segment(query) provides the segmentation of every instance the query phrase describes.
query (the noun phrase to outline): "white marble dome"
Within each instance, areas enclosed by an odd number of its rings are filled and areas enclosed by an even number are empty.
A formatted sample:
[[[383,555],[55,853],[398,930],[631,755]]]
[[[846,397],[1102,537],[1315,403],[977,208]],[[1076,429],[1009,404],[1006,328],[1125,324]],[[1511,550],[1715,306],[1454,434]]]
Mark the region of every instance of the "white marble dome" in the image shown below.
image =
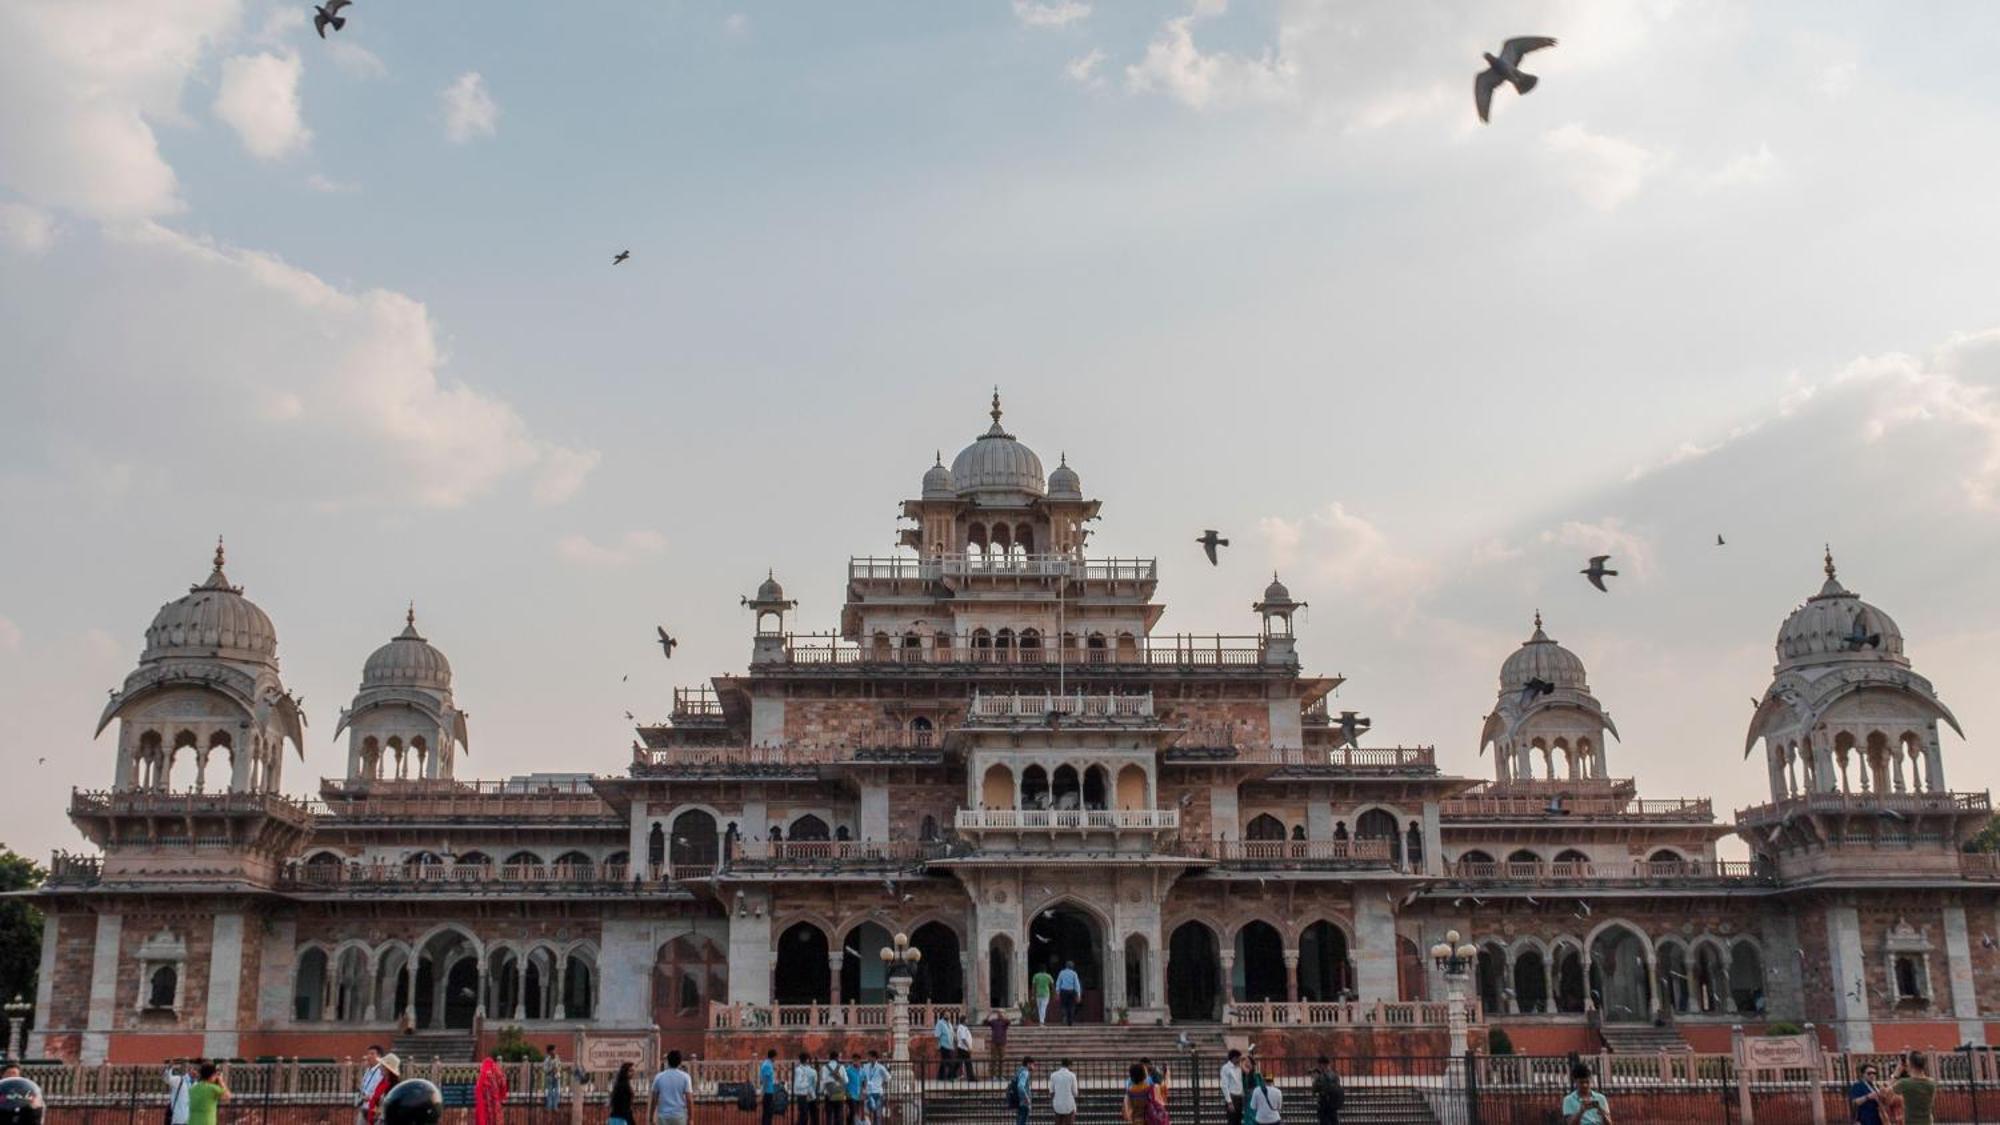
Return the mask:
[[[1534,634],[1503,662],[1499,680],[1503,691],[1519,689],[1531,679],[1541,679],[1559,688],[1586,689],[1585,667],[1580,658],[1550,638],[1544,631],[1539,613],[1536,614]]]
[[[1780,627],[1775,646],[1780,667],[1837,660],[1903,659],[1904,643],[1899,627],[1889,615],[1844,588],[1837,579],[1830,552],[1825,562],[1826,579],[1819,593],[1794,610]],[[1849,639],[1858,632],[1862,634],[1879,636],[1879,646],[1855,646]]]
[[[924,474],[922,485],[921,496],[925,500],[940,499],[952,499],[955,495],[952,471],[943,465],[940,452],[936,463]]]
[[[1045,476],[1039,456],[1031,449],[1018,441],[1001,427],[999,398],[996,391],[991,412],[992,424],[988,431],[959,453],[949,469],[956,493],[960,496],[981,492],[1010,492],[1041,496],[1046,489]]]
[[[415,686],[449,690],[453,671],[446,657],[416,631],[413,609],[406,618],[406,627],[401,633],[374,651],[364,663],[362,686]]]
[[[225,553],[218,541],[212,572],[206,581],[190,588],[188,594],[161,607],[146,631],[146,646],[141,656],[141,664],[178,657],[209,657],[276,665],[277,637],[270,617],[228,581],[223,569]]]
[[[1061,460],[1057,469],[1049,474],[1047,484],[1049,499],[1079,501],[1083,498],[1079,475],[1067,465],[1066,454]]]

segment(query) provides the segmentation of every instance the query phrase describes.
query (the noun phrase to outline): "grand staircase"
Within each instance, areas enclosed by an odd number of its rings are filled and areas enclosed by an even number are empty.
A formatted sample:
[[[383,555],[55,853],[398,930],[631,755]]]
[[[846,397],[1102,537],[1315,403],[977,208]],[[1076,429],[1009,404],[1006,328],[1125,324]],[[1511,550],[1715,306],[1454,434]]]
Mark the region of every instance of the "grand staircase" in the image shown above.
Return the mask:
[[[1013,1113],[1005,1107],[1002,1083],[982,1081],[968,1086],[932,1084],[925,1090],[922,1121],[927,1125],[1012,1125]],[[1348,1085],[1341,1119],[1343,1125],[1437,1125],[1438,1120],[1421,1093],[1408,1087]],[[1121,1125],[1122,1091],[1109,1083],[1090,1083],[1079,1093],[1077,1125]],[[1210,1083],[1203,1083],[1200,1117],[1196,1115],[1194,1091],[1170,1088],[1169,1112],[1176,1125],[1230,1125]],[[1303,1083],[1285,1083],[1284,1117],[1289,1121],[1312,1121],[1314,1114],[1309,1088]],[[1046,1095],[1038,1081],[1031,1109],[1031,1123],[1051,1120]]]
[[[434,1058],[447,1063],[463,1063],[476,1061],[477,1040],[472,1030],[427,1030],[399,1034],[392,1039],[391,1048],[403,1062],[405,1076],[416,1074],[415,1067],[419,1064],[427,1064]]]
[[[1656,1054],[1664,1052],[1684,1052],[1692,1050],[1692,1046],[1682,1038],[1678,1030],[1671,1025],[1629,1024],[1608,1023],[1601,1026],[1600,1033],[1608,1049],[1615,1054]]]
[[[1180,1045],[1183,1034],[1193,1050],[1215,1058],[1217,1067],[1226,1049],[1221,1025],[1189,1026],[1079,1024],[1067,1027],[1059,1023],[1043,1024],[1014,1024],[1008,1032],[1007,1055],[1010,1061],[1026,1056],[1035,1058],[1044,1073],[1063,1057],[1100,1059],[1110,1055],[1135,1061],[1140,1058],[1163,1060],[1184,1056],[1189,1048]],[[984,1051],[975,1051],[983,1073]]]

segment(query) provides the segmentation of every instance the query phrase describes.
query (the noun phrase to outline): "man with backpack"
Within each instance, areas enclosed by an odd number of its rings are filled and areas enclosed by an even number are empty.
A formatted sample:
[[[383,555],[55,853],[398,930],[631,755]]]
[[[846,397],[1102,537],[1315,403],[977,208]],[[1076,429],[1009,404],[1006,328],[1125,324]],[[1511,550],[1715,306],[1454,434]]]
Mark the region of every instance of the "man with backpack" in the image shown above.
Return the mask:
[[[847,1125],[848,1079],[847,1069],[840,1063],[837,1051],[828,1049],[826,1060],[819,1072],[819,1098],[821,1105],[821,1125]]]
[[[1033,1058],[1023,1056],[1007,1088],[1005,1097],[1007,1107],[1014,1112],[1015,1125],[1028,1125],[1030,1109]]]
[[[1312,1076],[1311,1088],[1314,1097],[1317,1125],[1337,1125],[1344,1100],[1344,1090],[1337,1074],[1332,1068],[1328,1057],[1320,1056]]]

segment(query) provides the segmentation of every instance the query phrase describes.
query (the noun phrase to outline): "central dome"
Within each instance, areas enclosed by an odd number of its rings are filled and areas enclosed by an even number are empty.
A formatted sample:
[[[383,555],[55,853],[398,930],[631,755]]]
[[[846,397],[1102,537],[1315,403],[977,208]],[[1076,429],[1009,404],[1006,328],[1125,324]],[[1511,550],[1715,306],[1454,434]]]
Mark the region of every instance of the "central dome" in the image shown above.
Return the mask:
[[[950,467],[950,477],[956,493],[961,497],[982,492],[1007,492],[1043,496],[1046,488],[1045,475],[1038,455],[1002,428],[999,397],[996,390],[992,402],[992,424],[988,431],[959,453]]]
[[[406,628],[397,636],[373,652],[364,663],[362,686],[415,686],[450,689],[452,670],[445,656],[415,630],[413,608],[406,617]]]
[[[146,646],[141,657],[141,664],[176,657],[211,657],[276,665],[276,640],[274,624],[265,612],[244,596],[241,588],[232,586],[225,575],[223,547],[218,540],[212,573],[205,582],[191,587],[188,594],[161,607],[146,631]]]
[[[1503,662],[1500,678],[1502,691],[1516,691],[1532,679],[1540,679],[1560,688],[1586,689],[1585,668],[1580,658],[1547,636],[1543,629],[1540,615],[1537,611],[1533,635]]]

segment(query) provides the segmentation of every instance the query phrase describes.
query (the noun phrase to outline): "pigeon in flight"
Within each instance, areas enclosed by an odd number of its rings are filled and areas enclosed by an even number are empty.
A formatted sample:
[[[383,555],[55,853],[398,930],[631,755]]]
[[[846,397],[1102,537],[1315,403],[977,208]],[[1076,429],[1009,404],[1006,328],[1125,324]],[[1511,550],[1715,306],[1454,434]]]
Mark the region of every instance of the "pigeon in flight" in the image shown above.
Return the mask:
[[[1604,583],[1603,578],[1619,575],[1617,571],[1608,569],[1604,565],[1610,558],[1609,554],[1591,557],[1589,567],[1579,572],[1587,577],[1592,585],[1601,592],[1608,592],[1608,588]]]
[[[1215,529],[1206,529],[1203,535],[1195,541],[1203,545],[1206,555],[1212,566],[1218,564],[1217,547],[1227,547],[1230,541],[1225,538],[1221,538]]]
[[[347,19],[336,14],[343,8],[351,4],[353,0],[327,0],[325,4],[315,5],[314,26],[320,38],[325,39],[329,24],[337,31],[344,28]]]
[[[1858,651],[1863,648],[1878,649],[1881,644],[1881,634],[1869,632],[1865,613],[1857,613],[1852,623],[1851,630],[1841,643],[1844,651]]]
[[[1511,83],[1521,96],[1533,90],[1538,81],[1537,76],[1519,71],[1519,65],[1525,55],[1533,51],[1553,46],[1558,42],[1550,37],[1531,36],[1513,38],[1506,41],[1499,56],[1486,53],[1482,56],[1489,66],[1475,77],[1475,99],[1478,116],[1482,122],[1488,122],[1493,91],[1503,83]]]
[[[1339,724],[1340,738],[1338,745],[1358,748],[1358,735],[1372,726],[1370,718],[1360,716],[1354,710],[1341,711]]]
[[[656,631],[658,635],[658,642],[662,648],[666,658],[671,659],[673,649],[679,644],[678,640],[674,638],[662,627],[656,626]]]
[[[612,263],[615,265],[620,264],[630,258],[631,254],[630,250],[622,250],[613,256]]]
[[[1716,546],[1723,546],[1727,544],[1722,534],[1718,533],[1716,537]]]
[[[1537,677],[1528,679],[1522,686],[1519,698],[1519,706],[1524,708],[1539,696],[1551,694],[1555,689],[1555,685],[1551,682]]]

